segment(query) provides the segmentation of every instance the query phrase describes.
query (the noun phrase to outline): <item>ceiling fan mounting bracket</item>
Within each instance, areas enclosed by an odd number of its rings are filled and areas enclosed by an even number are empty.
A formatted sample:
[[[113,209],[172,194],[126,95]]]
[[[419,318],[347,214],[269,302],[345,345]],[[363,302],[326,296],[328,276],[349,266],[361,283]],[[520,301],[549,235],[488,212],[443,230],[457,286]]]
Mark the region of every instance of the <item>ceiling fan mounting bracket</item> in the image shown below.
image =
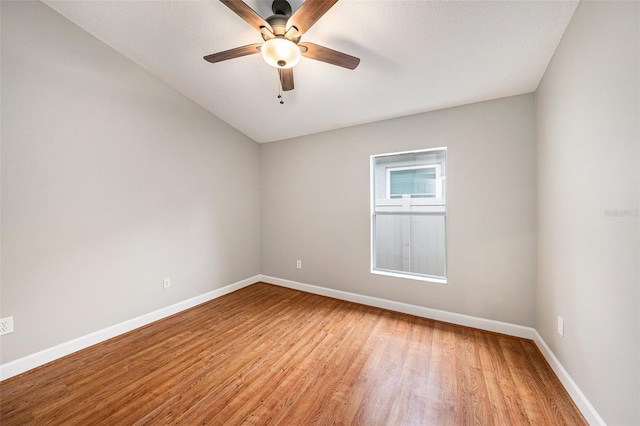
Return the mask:
[[[287,18],[291,16],[292,12],[292,9],[289,3],[285,0],[274,0],[272,4],[272,12],[276,15],[283,15],[287,17]]]

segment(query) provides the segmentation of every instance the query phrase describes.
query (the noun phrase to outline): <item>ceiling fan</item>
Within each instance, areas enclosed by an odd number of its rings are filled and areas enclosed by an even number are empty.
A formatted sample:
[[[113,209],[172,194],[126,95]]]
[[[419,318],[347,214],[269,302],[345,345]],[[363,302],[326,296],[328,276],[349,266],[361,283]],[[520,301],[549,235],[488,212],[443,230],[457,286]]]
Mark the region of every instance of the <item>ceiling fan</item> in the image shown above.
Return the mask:
[[[241,0],[219,0],[240,17],[261,33],[264,42],[247,45],[205,56],[206,61],[214,63],[261,52],[263,57],[268,64],[278,69],[282,91],[294,90],[293,68],[302,56],[353,70],[358,66],[360,59],[313,43],[305,42],[300,42],[301,36],[315,24],[338,0],[306,0],[293,15],[290,4],[284,0],[274,0],[272,6],[273,15],[265,19],[259,15],[245,3]]]

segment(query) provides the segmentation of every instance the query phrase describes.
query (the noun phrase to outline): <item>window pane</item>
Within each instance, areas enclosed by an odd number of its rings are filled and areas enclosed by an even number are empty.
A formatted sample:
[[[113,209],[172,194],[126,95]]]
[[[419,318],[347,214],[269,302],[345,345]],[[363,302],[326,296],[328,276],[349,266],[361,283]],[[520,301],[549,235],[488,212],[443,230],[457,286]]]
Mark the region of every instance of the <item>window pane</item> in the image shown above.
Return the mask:
[[[390,271],[424,275],[436,277],[446,277],[445,216],[415,215],[375,215],[375,251],[376,268]]]
[[[436,197],[436,172],[435,168],[420,168],[418,169],[396,170],[390,171],[390,194],[392,198],[399,197],[403,195],[410,195],[413,197]]]

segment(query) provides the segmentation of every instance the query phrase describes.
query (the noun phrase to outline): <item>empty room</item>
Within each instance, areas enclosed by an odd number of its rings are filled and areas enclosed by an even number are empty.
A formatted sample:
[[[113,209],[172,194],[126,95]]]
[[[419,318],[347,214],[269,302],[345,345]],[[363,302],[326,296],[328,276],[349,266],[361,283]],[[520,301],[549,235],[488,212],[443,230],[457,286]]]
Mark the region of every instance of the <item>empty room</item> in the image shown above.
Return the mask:
[[[0,226],[0,421],[1,425],[336,424],[387,425],[640,425],[640,1],[409,1],[399,0],[1,1],[0,6]]]

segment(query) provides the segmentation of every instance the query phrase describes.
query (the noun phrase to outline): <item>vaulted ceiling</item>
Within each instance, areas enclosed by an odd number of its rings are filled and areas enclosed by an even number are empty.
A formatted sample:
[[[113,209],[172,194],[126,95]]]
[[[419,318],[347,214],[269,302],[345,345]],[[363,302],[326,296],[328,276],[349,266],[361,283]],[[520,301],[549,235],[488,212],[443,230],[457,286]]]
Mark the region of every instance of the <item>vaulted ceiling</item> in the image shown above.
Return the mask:
[[[361,58],[360,65],[353,71],[303,57],[294,70],[295,90],[284,93],[285,104],[278,103],[279,82],[277,70],[266,64],[260,55],[252,55],[214,64],[203,61],[203,55],[262,41],[260,34],[218,0],[198,1],[56,1],[44,0],[46,4],[235,128],[257,142],[269,142],[344,127],[534,91],[538,84],[579,2],[532,0],[501,1],[339,0],[302,38],[309,41]],[[271,15],[271,1],[247,0],[247,4],[263,17]],[[291,0],[294,12],[303,2],[299,0]]]

